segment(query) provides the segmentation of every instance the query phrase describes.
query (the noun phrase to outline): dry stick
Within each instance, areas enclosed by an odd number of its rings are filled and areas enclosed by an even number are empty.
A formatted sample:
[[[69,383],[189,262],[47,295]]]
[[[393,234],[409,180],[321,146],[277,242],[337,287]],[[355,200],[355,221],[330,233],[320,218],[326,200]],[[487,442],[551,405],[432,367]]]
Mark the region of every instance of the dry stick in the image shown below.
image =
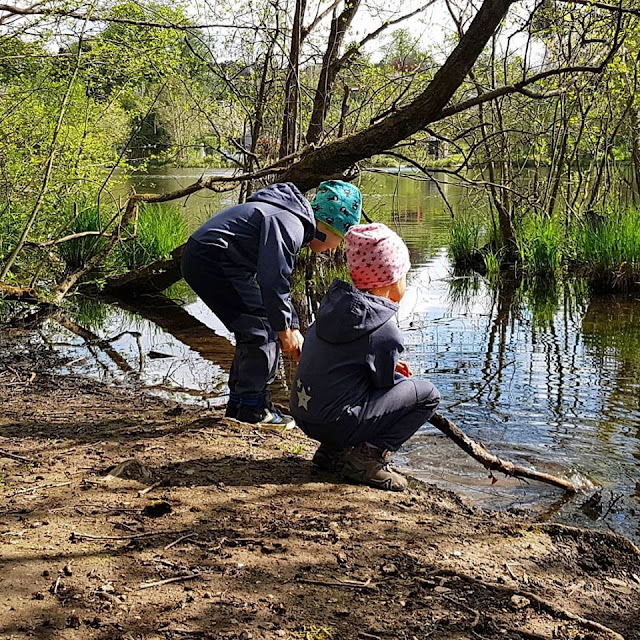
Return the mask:
[[[119,541],[138,539],[149,537],[159,536],[172,534],[173,535],[184,533],[188,533],[188,531],[171,531],[165,530],[163,531],[135,534],[124,536],[97,536],[75,532],[71,533],[72,538],[81,539],[96,540]]]
[[[161,481],[153,484],[139,491],[138,492],[138,497],[141,497],[145,495],[162,484],[162,482]]]
[[[191,532],[180,537],[172,542],[167,544],[164,548],[164,550],[167,550],[172,547],[184,540],[192,537],[197,534],[195,534]]]
[[[561,488],[570,493],[576,493],[576,488],[572,482],[546,473],[540,472],[520,466],[508,461],[504,461],[492,454],[481,444],[471,439],[458,427],[454,423],[438,413],[434,413],[429,422],[445,434],[456,444],[490,471],[499,471],[510,477],[531,479]]]
[[[188,580],[198,577],[200,574],[196,572],[184,575],[149,583],[143,583],[137,588],[141,590],[154,587],[176,582]]]
[[[354,581],[346,582],[300,578],[295,581],[300,583],[324,586],[344,588],[357,588],[376,590],[376,586],[367,582],[361,583]]]
[[[25,493],[34,492],[43,489],[50,488],[54,488],[66,486],[73,484],[70,480],[65,482],[40,485],[36,485],[18,490],[12,493],[10,497]]]
[[[28,464],[34,465],[38,463],[36,461],[1,450],[0,451],[0,457],[4,457],[8,458]]]

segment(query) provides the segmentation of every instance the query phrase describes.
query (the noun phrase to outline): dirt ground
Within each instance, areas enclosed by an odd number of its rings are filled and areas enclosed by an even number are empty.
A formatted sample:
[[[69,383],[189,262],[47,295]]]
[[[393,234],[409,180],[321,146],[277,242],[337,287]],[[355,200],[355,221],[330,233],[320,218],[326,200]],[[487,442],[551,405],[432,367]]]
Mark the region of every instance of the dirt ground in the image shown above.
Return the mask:
[[[55,353],[26,347],[29,333],[0,328],[0,638],[146,639],[167,640],[197,638],[277,639],[565,639],[640,639],[640,551],[630,542],[616,535],[532,522],[520,515],[498,514],[474,509],[454,494],[413,481],[407,494],[391,494],[345,483],[311,468],[313,444],[297,431],[281,434],[227,421],[217,412],[169,403],[126,386],[107,387],[80,377],[54,375]]]

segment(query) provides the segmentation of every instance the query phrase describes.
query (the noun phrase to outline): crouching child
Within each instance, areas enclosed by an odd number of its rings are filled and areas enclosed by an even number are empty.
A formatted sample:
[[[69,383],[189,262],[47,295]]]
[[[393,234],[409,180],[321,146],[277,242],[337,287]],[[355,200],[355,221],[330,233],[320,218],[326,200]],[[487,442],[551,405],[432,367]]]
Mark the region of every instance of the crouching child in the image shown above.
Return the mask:
[[[407,480],[390,466],[390,457],[433,415],[440,401],[440,394],[433,384],[427,380],[413,378],[407,363],[399,359],[404,350],[402,336],[395,321],[398,305],[406,290],[406,275],[410,265],[407,247],[397,234],[381,223],[352,226],[344,238],[352,285],[337,278],[331,285],[306,336],[291,395],[291,411],[301,429],[310,437],[321,442],[312,462],[321,469],[338,472],[346,479],[386,490],[401,491],[407,487]]]

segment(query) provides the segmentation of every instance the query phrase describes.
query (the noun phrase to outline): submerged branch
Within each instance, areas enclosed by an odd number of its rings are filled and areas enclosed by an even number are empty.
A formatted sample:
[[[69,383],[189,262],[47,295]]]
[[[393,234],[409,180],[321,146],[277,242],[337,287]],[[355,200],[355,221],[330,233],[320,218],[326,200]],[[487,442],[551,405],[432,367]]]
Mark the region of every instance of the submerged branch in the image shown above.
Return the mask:
[[[498,471],[512,477],[534,480],[561,488],[570,493],[576,493],[576,486],[569,481],[555,476],[523,467],[510,462],[502,460],[490,452],[481,444],[471,439],[458,427],[454,423],[438,413],[434,413],[429,422],[451,439],[461,448],[490,471]]]

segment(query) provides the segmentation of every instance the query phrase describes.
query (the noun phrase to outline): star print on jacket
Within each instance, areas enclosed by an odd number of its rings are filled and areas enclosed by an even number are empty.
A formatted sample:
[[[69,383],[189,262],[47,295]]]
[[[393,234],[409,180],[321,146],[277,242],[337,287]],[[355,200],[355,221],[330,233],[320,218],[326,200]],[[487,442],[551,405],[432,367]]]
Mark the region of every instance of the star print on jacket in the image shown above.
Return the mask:
[[[298,380],[297,402],[299,408],[303,408],[308,411],[308,403],[311,397],[307,392],[302,384]]]

